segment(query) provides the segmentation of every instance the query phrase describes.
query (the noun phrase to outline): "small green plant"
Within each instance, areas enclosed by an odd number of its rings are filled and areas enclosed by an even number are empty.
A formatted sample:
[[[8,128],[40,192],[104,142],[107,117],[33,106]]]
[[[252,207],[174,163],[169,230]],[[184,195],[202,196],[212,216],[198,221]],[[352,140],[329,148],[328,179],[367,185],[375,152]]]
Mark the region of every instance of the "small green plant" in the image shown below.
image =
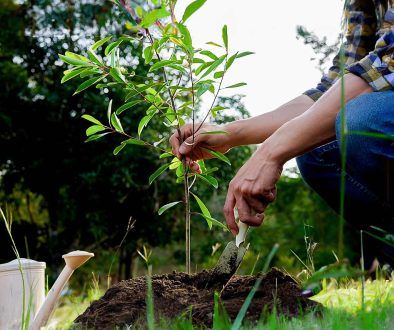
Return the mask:
[[[201,199],[190,190],[197,181],[203,182],[217,188],[219,183],[213,174],[218,168],[208,168],[202,160],[198,162],[202,173],[191,170],[189,159],[177,159],[168,146],[169,128],[177,129],[183,143],[180,127],[186,123],[192,124],[192,144],[199,134],[227,134],[223,130],[209,131],[202,126],[209,119],[215,119],[217,112],[226,109],[217,104],[219,94],[222,90],[244,86],[244,81],[224,87],[224,78],[236,60],[253,52],[240,52],[230,53],[227,26],[223,26],[221,42],[207,42],[207,49],[198,49],[193,46],[192,37],[187,27],[187,21],[207,0],[197,0],[190,3],[185,10],[180,21],[176,18],[174,9],[177,0],[158,0],[144,1],[141,5],[123,0],[113,0],[127,16],[127,33],[116,39],[112,36],[108,36],[94,43],[87,51],[87,57],[70,52],[58,56],[71,67],[63,73],[62,83],[77,77],[84,79],[74,94],[79,93],[94,85],[100,89],[121,88],[124,92],[124,99],[121,104],[119,100],[109,100],[106,123],[87,114],[81,116],[93,124],[86,131],[87,141],[97,140],[108,134],[118,134],[125,138],[112,152],[116,155],[124,148],[131,145],[148,147],[158,151],[164,162],[149,178],[149,184],[168,170],[175,174],[176,182],[184,185],[184,199],[167,203],[158,210],[159,215],[178,204],[183,204],[185,211],[186,271],[191,272],[190,252],[190,227],[191,215],[196,215],[204,218],[210,228],[214,225],[227,229],[221,222],[214,219]],[[122,118],[138,104],[145,106],[146,110],[139,122],[137,132],[129,134],[122,124]],[[136,75],[132,68],[128,67],[125,59],[126,55],[144,58],[145,65],[149,67],[149,74],[143,77]],[[147,141],[144,136],[144,130],[155,119],[162,124],[157,132],[158,141]],[[121,49],[128,44],[140,44],[141,54],[127,54]],[[229,159],[220,152],[207,149],[208,154],[229,164]],[[202,97],[209,93],[212,93],[210,105],[204,109],[200,106]],[[191,194],[201,211],[192,213],[190,203]],[[104,58],[96,52],[103,47]]]

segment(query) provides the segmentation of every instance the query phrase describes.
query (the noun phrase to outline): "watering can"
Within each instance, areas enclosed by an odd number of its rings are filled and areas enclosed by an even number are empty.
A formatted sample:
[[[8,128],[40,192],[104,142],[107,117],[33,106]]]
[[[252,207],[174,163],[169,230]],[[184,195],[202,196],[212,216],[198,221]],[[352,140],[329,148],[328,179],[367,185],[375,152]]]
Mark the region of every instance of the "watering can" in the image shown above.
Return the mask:
[[[23,319],[29,319],[29,330],[38,330],[46,324],[53,310],[62,290],[74,271],[95,254],[83,251],[74,251],[62,256],[66,264],[56,281],[45,298],[45,263],[23,258],[14,260],[8,263],[0,264],[0,329],[21,329]],[[25,298],[23,307],[23,294]],[[22,315],[23,309],[25,316]]]

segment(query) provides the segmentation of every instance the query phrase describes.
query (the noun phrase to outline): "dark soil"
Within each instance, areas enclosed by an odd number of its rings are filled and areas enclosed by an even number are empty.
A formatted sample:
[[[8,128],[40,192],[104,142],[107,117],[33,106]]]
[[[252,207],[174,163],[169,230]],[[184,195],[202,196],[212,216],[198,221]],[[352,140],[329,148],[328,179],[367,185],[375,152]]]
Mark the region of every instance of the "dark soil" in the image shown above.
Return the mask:
[[[295,281],[291,277],[275,268],[263,275],[251,276],[234,276],[224,288],[221,294],[221,302],[231,319],[234,320],[244,301],[259,276],[264,277],[247,312],[247,319],[253,321],[259,319],[263,310],[272,311],[276,304],[276,310],[283,314],[292,317],[315,306],[315,303],[301,296],[301,290]],[[208,270],[191,275],[175,272],[171,274],[157,275],[152,276],[154,306],[156,318],[174,319],[191,306],[192,310],[191,314],[194,323],[208,326],[212,325],[214,288],[218,288],[218,283],[213,283],[211,274]],[[145,318],[146,282],[144,276],[139,278],[123,281],[110,288],[101,299],[94,301],[86,311],[76,319],[75,323],[84,328],[111,329],[116,325],[131,325]]]

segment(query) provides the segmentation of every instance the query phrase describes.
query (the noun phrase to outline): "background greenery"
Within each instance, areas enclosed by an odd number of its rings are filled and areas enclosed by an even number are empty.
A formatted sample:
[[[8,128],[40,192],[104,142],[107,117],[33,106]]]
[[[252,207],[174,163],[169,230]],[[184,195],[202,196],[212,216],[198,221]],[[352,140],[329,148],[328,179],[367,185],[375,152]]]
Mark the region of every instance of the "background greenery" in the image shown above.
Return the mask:
[[[115,255],[112,278],[116,280],[138,274],[138,250],[145,244],[153,249],[153,265],[155,273],[183,269],[184,248],[183,217],[174,209],[158,217],[157,211],[160,206],[180,195],[180,186],[172,185],[170,179],[163,175],[153,186],[148,186],[148,177],[158,166],[158,155],[143,148],[128,147],[118,156],[113,156],[112,151],[119,142],[116,137],[89,144],[83,142],[87,123],[79,117],[86,112],[99,118],[104,116],[109,99],[95,89],[71,97],[79,82],[61,85],[60,80],[64,68],[57,54],[69,50],[79,54],[95,41],[110,33],[116,35],[125,32],[124,23],[118,10],[110,1],[36,0],[2,0],[0,4],[0,167],[0,205],[10,207],[14,215],[13,235],[22,255],[47,262],[49,269],[54,275],[61,266],[61,255],[73,249],[89,250],[96,254],[96,258],[78,272],[81,278],[92,271],[99,276],[106,276]],[[306,261],[308,248],[315,248],[314,260],[317,268],[335,261],[332,251],[336,249],[338,218],[325,203],[302,182],[296,170],[286,170],[279,184],[278,200],[268,209],[264,225],[252,231],[249,237],[251,246],[241,271],[249,273],[259,255],[263,261],[275,242],[281,245],[273,263],[294,273],[302,266],[295,255]],[[231,236],[226,233],[208,230],[203,218],[192,222],[192,260],[196,269],[211,266]],[[215,218],[224,220],[221,211],[228,182],[254,150],[247,146],[229,151],[232,168],[218,161],[216,165],[221,167],[219,178],[222,183],[217,191],[201,188],[199,194],[210,208]],[[219,100],[231,105],[233,116],[220,116],[219,121],[224,122],[249,116],[240,96]],[[14,258],[4,227],[0,227],[0,264]],[[141,51],[130,46],[130,64],[138,74],[148,71],[138,55]],[[299,29],[297,34],[319,51],[325,45],[305,30]],[[135,131],[141,109],[137,109],[125,122],[130,131]],[[130,217],[137,222],[116,254],[118,246],[125,233]],[[354,246],[347,249],[347,256],[353,258]],[[116,101],[116,90],[108,91]],[[332,46],[322,50],[332,51]],[[213,247],[219,247],[215,255]]]

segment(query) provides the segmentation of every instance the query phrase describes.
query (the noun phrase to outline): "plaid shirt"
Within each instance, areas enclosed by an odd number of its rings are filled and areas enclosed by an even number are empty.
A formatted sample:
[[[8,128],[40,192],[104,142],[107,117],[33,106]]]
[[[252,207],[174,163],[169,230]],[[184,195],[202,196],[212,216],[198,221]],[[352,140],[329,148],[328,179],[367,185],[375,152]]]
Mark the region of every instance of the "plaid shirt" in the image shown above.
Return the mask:
[[[345,40],[343,45],[344,53],[343,55],[346,71],[354,74],[362,78],[367,81],[374,91],[380,91],[394,88],[394,0],[346,0],[344,12],[344,32]],[[315,101],[335,83],[340,78],[340,53],[333,59],[333,65],[329,68],[328,73],[323,76],[317,87],[304,92]]]

